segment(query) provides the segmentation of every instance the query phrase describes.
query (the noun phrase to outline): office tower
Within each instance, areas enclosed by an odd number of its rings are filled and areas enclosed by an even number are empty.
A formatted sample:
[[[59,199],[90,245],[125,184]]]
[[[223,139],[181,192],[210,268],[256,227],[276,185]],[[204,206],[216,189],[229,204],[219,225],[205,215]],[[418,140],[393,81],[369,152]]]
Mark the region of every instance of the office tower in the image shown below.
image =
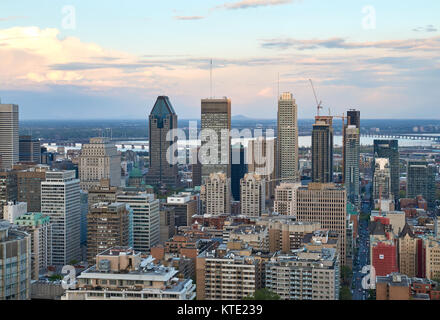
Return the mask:
[[[345,186],[347,193],[348,200],[352,203],[358,206],[360,201],[360,172],[359,168],[360,158],[360,143],[359,130],[356,126],[352,125],[348,125],[345,131],[345,143],[344,147],[345,151],[344,157],[345,161],[344,160],[345,175],[344,173],[345,181]]]
[[[258,137],[253,140],[249,140],[248,143],[246,153],[246,157],[248,165],[248,173],[256,173],[266,180],[266,200],[273,200],[277,181],[277,172],[276,170],[278,161],[277,160],[277,139],[268,139],[264,137]]]
[[[231,138],[230,134],[231,126],[231,100],[226,97],[222,99],[201,99],[201,148],[199,157],[202,163],[202,184],[213,173],[225,173],[227,178],[231,178],[230,153]],[[209,141],[210,134],[209,130],[216,134],[217,140],[215,141]],[[204,150],[212,144],[213,149]],[[209,153],[214,151],[214,154]],[[208,160],[212,157],[211,161]]]
[[[126,203],[97,203],[92,206],[87,216],[87,260],[89,264],[95,264],[95,258],[99,253],[103,252],[112,247],[119,246],[128,246],[129,238],[129,209]]]
[[[253,295],[255,291],[259,286],[259,261],[253,256],[251,256],[252,248],[238,248],[238,250],[229,250],[223,246],[213,251],[207,250],[198,255],[196,265],[196,280],[197,300],[240,300],[245,297]]]
[[[232,146],[232,153],[231,176],[231,190],[232,196],[235,201],[240,201],[240,182],[247,172],[247,165],[245,159],[245,148],[241,143],[237,143]]]
[[[203,198],[204,205],[204,209],[206,214],[216,215],[221,214],[230,213],[230,180],[225,173],[211,173],[204,183],[201,190],[201,198]]]
[[[315,119],[315,124],[313,125],[312,136],[312,182],[328,183],[333,181],[333,136],[332,117],[328,116],[317,116]]]
[[[197,200],[193,199],[189,194],[181,193],[167,197],[167,201],[164,205],[165,208],[174,208],[174,218],[175,216],[174,225],[177,228],[183,226],[191,226],[192,216],[197,214]]]
[[[266,182],[264,178],[257,174],[253,173],[248,173],[241,180],[240,186],[241,194],[241,214],[250,217],[258,217],[266,211],[265,204],[265,194],[266,196],[265,188]]]
[[[436,198],[436,180],[435,182],[436,169],[435,165],[429,164],[425,161],[408,161],[407,170],[407,198],[415,198],[420,195],[427,201],[429,207],[434,207]]]
[[[159,96],[154,105],[149,116],[149,170],[147,174],[147,183],[153,185],[161,185],[176,186],[179,182],[178,171],[177,164],[170,163],[170,161],[177,150],[177,137],[167,137],[169,131],[178,128],[178,121],[177,116],[171,103],[167,96]]]
[[[347,117],[346,115],[347,122],[343,124],[342,132],[343,140],[342,161],[342,168],[343,180],[345,183],[346,179],[345,175],[346,173],[346,146],[347,142],[346,137],[346,130],[348,126],[355,126],[359,131],[359,140],[360,138],[360,111],[355,110],[353,109],[349,109],[351,110],[347,111]]]
[[[31,288],[30,284],[31,276],[31,239],[28,233],[19,230],[8,222],[6,221],[0,221],[0,255],[1,259],[0,270],[1,279],[2,279],[0,287],[0,300],[26,300],[30,299]]]
[[[340,239],[338,243],[341,265],[345,265],[346,257],[346,237],[347,219],[346,206],[347,206],[345,189],[337,186],[331,183],[326,184],[316,183],[311,183],[307,186],[298,188],[296,200],[297,202],[297,213],[296,211],[297,220],[303,222],[320,222],[322,228],[335,232],[339,235]]]
[[[29,212],[22,215],[15,220],[15,224],[22,230],[30,234],[31,240],[31,252],[32,280],[39,280],[39,275],[44,274],[49,266],[52,265],[52,251],[51,247],[52,243],[52,226],[50,222],[50,218],[40,213],[33,213]]]
[[[287,255],[278,255],[273,257],[266,264],[266,288],[280,296],[284,300],[339,300],[339,283],[340,271],[338,254],[336,249],[328,248],[320,248],[316,250],[299,251],[291,253]]]
[[[282,183],[275,189],[274,212],[282,215],[286,215],[296,217],[296,190],[302,185],[299,183]]]
[[[195,148],[192,155],[193,159],[191,167],[192,173],[192,186],[194,187],[203,185],[202,184],[202,166],[200,160],[198,156],[200,148]]]
[[[12,224],[14,223],[15,219],[28,212],[27,207],[27,203],[25,202],[16,202],[8,201],[3,207],[3,219],[8,221]]]
[[[391,174],[391,192],[394,197],[394,199],[398,199],[400,187],[399,183],[400,179],[400,169],[398,144],[398,140],[374,140],[374,158],[389,158],[389,163]]]
[[[18,105],[12,104],[0,104],[0,153],[2,157],[1,166],[2,169],[11,169],[14,164],[19,161],[19,109]]]
[[[100,137],[98,138],[91,138],[89,144],[82,144],[81,153],[79,161],[79,176],[81,183],[81,190],[88,191],[93,186],[98,186],[101,179],[110,179],[110,186],[119,186],[121,181],[121,158],[115,145],[107,138]]]
[[[48,167],[42,166],[37,166],[22,170],[16,171],[17,181],[17,201],[27,203],[27,208],[28,212],[41,212],[41,182],[45,180],[46,174]]]
[[[41,182],[41,213],[50,217],[50,221],[52,224],[52,258],[53,264],[62,266],[70,263],[79,260],[81,256],[80,247],[80,232],[81,214],[80,191],[80,183],[79,179],[75,179],[75,171],[71,170],[67,171],[46,171],[46,181]]]
[[[22,162],[32,162],[37,164],[41,163],[41,145],[39,139],[36,139],[29,135],[25,135],[23,136],[19,136],[19,161]]]
[[[298,140],[297,107],[296,102],[291,93],[284,93],[279,97],[278,104],[278,114],[277,118],[278,130],[277,135],[278,133],[278,170],[279,177],[284,182],[298,182],[300,179],[298,169],[299,160],[298,157]]]
[[[159,244],[163,244],[169,239],[174,236],[175,232],[175,211],[174,207],[165,207],[160,210],[160,235]]]
[[[171,267],[166,267],[162,265],[156,265],[152,256],[142,257],[140,252],[136,252],[132,249],[127,247],[115,247],[107,250],[101,253],[96,256],[96,265],[84,271],[77,277],[78,283],[77,289],[68,289],[60,299],[65,300],[178,300],[194,300],[196,296],[195,291],[195,285],[191,279],[177,279],[178,271]]]
[[[87,244],[87,215],[89,211],[88,198],[88,193],[82,190],[80,190],[80,197],[81,213],[81,217],[80,230],[81,230],[80,234],[80,238],[81,246],[86,246]]]
[[[425,262],[426,270],[425,272],[426,278],[433,280],[434,279],[440,279],[440,240],[432,238],[424,239],[425,255]]]
[[[376,300],[410,300],[411,290],[411,280],[408,276],[395,273],[382,276],[377,276],[376,281]]]
[[[373,199],[393,199],[392,188],[392,184],[391,171],[389,162],[388,158],[375,158],[375,168],[373,178]]]
[[[126,191],[117,195],[117,202],[128,204],[133,212],[132,234],[133,248],[138,251],[146,253],[149,252],[152,247],[159,243],[160,233],[160,222],[159,199],[155,199],[154,194],[150,194],[143,192],[134,192]]]
[[[89,189],[88,194],[88,204],[89,208],[94,204],[101,202],[109,202],[111,203],[116,202],[117,195],[121,193],[118,188],[110,185],[109,179],[101,179],[99,186],[93,186]]]
[[[418,239],[413,232],[406,222],[405,226],[398,236],[398,247],[399,255],[398,253],[399,261],[399,272],[406,275],[410,277],[416,277],[418,273],[418,261],[417,257]]]
[[[3,206],[10,201],[17,201],[17,177],[16,172],[12,171],[0,171],[0,218],[4,217],[3,216]]]

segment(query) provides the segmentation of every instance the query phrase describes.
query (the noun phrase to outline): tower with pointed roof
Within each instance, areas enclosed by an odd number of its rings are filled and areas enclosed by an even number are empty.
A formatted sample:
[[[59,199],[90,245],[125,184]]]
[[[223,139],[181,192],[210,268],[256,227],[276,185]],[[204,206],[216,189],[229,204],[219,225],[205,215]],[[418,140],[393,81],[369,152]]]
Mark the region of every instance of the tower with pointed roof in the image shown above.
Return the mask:
[[[166,185],[172,187],[178,185],[178,171],[177,164],[170,163],[169,159],[171,159],[171,152],[177,152],[177,138],[172,141],[167,141],[167,135],[170,130],[178,128],[177,116],[171,103],[167,96],[159,96],[157,99],[149,116],[149,170],[146,178],[148,184],[155,185]]]

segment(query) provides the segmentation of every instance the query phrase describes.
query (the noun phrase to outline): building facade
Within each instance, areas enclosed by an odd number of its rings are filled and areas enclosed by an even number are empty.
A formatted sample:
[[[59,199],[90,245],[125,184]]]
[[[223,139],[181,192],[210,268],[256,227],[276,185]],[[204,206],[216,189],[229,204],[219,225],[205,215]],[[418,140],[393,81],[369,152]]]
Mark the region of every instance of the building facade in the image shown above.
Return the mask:
[[[0,151],[1,159],[0,168],[5,169],[11,169],[13,165],[19,161],[19,109],[18,105],[14,104],[0,104]]]
[[[315,119],[315,124],[313,125],[312,136],[312,181],[319,183],[328,183],[333,181],[333,136],[332,117],[328,116],[317,116]]]

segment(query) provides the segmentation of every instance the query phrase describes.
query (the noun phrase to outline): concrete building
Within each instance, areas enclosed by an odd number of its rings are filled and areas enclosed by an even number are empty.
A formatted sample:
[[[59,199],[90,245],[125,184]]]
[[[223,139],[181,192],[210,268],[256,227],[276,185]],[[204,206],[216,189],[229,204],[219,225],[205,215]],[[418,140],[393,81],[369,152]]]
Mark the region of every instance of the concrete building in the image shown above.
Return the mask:
[[[354,109],[350,109],[347,113],[347,121],[344,125],[343,132],[343,159],[342,169],[343,177],[343,181],[346,181],[346,177],[347,153],[347,146],[348,142],[347,137],[347,130],[348,126],[354,126],[358,131],[360,133],[360,111]],[[358,138],[359,140],[359,145],[360,143],[360,134],[359,134]]]
[[[297,117],[298,107],[291,93],[286,92],[281,95],[278,100],[278,110],[277,117],[278,133],[277,131],[278,139],[277,138],[278,146],[278,164],[279,172],[278,170],[279,177],[283,182],[290,183],[294,183],[300,181],[298,169],[299,160],[298,147],[298,130]]]
[[[418,274],[418,238],[414,234],[408,224],[404,224],[406,225],[400,233],[398,238],[399,264],[399,272],[410,277],[416,277]]]
[[[41,182],[45,180],[46,176],[46,172],[49,168],[45,166],[40,165],[23,170],[16,171],[17,181],[17,201],[27,203],[27,208],[29,212],[41,212]]]
[[[126,203],[99,203],[92,205],[87,217],[87,260],[89,264],[95,264],[95,258],[99,253],[103,252],[112,247],[124,246],[128,246],[129,240],[130,209]]]
[[[396,273],[392,273],[385,276],[376,276],[376,300],[409,300],[411,292],[410,290],[411,284],[410,280],[408,276]]]
[[[415,198],[421,195],[428,202],[428,206],[432,209],[435,205],[436,195],[436,166],[425,161],[408,161],[407,168],[407,198]]]
[[[265,192],[266,182],[260,175],[252,173],[247,173],[244,177],[240,182],[241,200],[241,214],[250,217],[258,217],[266,211],[265,204],[266,190]]]
[[[27,135],[23,135],[25,136],[19,136],[19,161],[22,162],[32,162],[37,164],[41,163],[41,147],[40,140],[32,137],[33,136]]]
[[[333,181],[333,131],[332,122],[333,118],[330,116],[317,116],[313,125],[312,136],[312,181],[319,183],[328,183]]]
[[[241,201],[241,195],[240,188],[241,180],[245,175],[248,171],[245,155],[245,149],[242,143],[237,143],[231,146],[231,157],[232,161],[231,166],[231,191],[232,199],[236,201]]]
[[[177,228],[183,226],[190,226],[191,224],[192,216],[197,214],[197,200],[193,199],[190,194],[180,193],[167,197],[167,201],[164,205],[164,207],[169,208],[174,208],[174,226]]]
[[[31,239],[28,233],[19,230],[11,225],[9,222],[0,220],[0,300],[26,300],[30,299],[31,290],[30,286],[31,276]],[[16,272],[18,268],[21,272]]]
[[[298,221],[307,222],[320,222],[323,229],[327,229],[336,233],[340,236],[339,247],[340,259],[341,265],[345,265],[346,261],[346,227],[347,211],[346,193],[345,189],[337,186],[331,183],[326,184],[318,183],[311,183],[307,186],[298,188],[297,193],[297,210],[296,215]]]
[[[45,273],[49,265],[52,265],[52,226],[49,217],[45,216],[40,213],[33,213],[29,212],[15,219],[15,223],[20,229],[28,233],[31,239],[31,266],[32,270],[31,275],[32,280],[39,280],[39,275]]]
[[[268,229],[263,226],[259,225],[246,225],[242,224],[244,225],[239,225],[229,231],[227,235],[227,241],[240,241],[246,244],[254,250],[258,252],[269,253],[269,236]]]
[[[75,171],[46,171],[46,181],[41,182],[41,213],[49,217],[52,224],[52,260],[53,264],[63,266],[74,260],[80,260],[81,255],[80,248],[80,234],[81,214],[80,191],[80,183],[79,179],[75,179]]]
[[[162,244],[175,235],[175,211],[174,207],[165,207],[160,210],[160,233],[159,244]]]
[[[440,241],[433,238],[429,238],[424,240],[425,254],[426,278],[431,279],[440,279]]]
[[[230,134],[231,126],[231,100],[225,97],[221,99],[201,99],[201,145],[199,158],[201,159],[202,165],[202,185],[209,178],[211,174],[221,172],[225,174],[227,178],[231,178],[230,154],[231,138]],[[217,139],[214,141],[208,141],[211,133],[215,133]],[[212,145],[212,150],[207,150],[211,147]]]
[[[230,180],[225,173],[211,173],[207,179],[202,187],[201,192],[201,198],[203,202],[204,206],[204,212],[207,214],[215,215],[227,213],[231,212],[230,203],[231,194],[230,187]]]
[[[296,195],[297,189],[302,185],[299,183],[282,183],[275,189],[274,212],[283,215],[287,215],[295,217],[296,215]]]
[[[98,138],[91,138],[89,144],[82,144],[81,153],[79,160],[79,176],[81,183],[81,189],[87,191],[93,186],[99,186],[101,179],[109,179],[111,186],[119,186],[121,183],[121,158],[115,145],[107,138],[100,137]]]
[[[109,202],[111,203],[116,202],[117,197],[122,191],[115,187],[110,185],[109,179],[102,179],[98,186],[92,186],[88,191],[88,202],[89,208],[94,204],[102,202]]]
[[[12,224],[14,223],[17,218],[28,212],[27,207],[27,203],[25,202],[9,202],[3,206],[3,219],[8,221]]]
[[[96,264],[83,272],[77,277],[78,283],[77,289],[68,289],[62,297],[62,300],[192,300],[196,297],[195,290],[195,286],[191,279],[179,279],[175,277],[178,271],[173,268],[154,264],[154,260],[150,255],[146,258],[142,259],[140,253],[136,252],[130,248],[124,247],[115,247],[107,250],[96,256]]]
[[[284,300],[339,300],[339,286],[340,271],[338,254],[336,249],[320,248],[319,250],[307,251],[300,249],[289,255],[274,255],[266,265],[266,288],[280,296]]]
[[[359,207],[360,201],[360,173],[359,169],[360,157],[360,135],[359,128],[353,125],[348,125],[345,130],[344,163],[344,169],[345,187],[347,191],[347,196],[349,201]]]
[[[378,158],[388,158],[389,162],[391,181],[391,189],[390,193],[394,196],[394,199],[398,199],[399,195],[400,167],[399,159],[398,140],[374,140],[374,155],[375,159]]]
[[[17,193],[17,177],[16,172],[12,171],[0,171],[0,218],[3,218],[3,206],[11,201],[13,202],[17,201],[18,196]]]
[[[148,253],[152,247],[159,243],[160,235],[160,223],[159,200],[155,198],[154,194],[150,194],[143,192],[133,192],[127,191],[117,195],[117,202],[128,204],[133,212],[133,223],[132,227],[133,243],[133,248],[137,251]]]
[[[375,166],[373,178],[373,199],[382,199],[386,200],[393,199],[394,197],[392,190],[391,168],[390,167],[389,160],[386,158],[375,158]]]
[[[14,104],[0,104],[0,152],[1,158],[0,169],[11,169],[14,164],[19,161],[19,109],[18,105]]]
[[[176,186],[179,182],[177,163],[172,163],[173,154],[169,153],[177,151],[177,137],[173,137],[172,142],[167,135],[172,130],[178,128],[178,119],[173,107],[168,97],[166,96],[159,96],[154,105],[149,116],[149,170],[146,179],[146,183],[153,185],[161,185]]]

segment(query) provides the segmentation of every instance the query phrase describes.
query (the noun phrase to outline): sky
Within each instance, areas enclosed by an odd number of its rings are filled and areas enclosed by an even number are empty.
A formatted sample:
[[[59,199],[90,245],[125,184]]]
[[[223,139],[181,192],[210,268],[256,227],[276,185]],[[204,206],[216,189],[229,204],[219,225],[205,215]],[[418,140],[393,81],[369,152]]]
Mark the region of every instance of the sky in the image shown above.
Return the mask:
[[[362,118],[440,119],[440,1],[436,0],[364,0],[138,0],[62,0],[1,0],[0,5],[0,98],[2,103],[14,103],[20,105],[20,119],[141,119],[147,117],[158,95],[168,95],[180,119],[200,118],[200,102],[201,98],[226,96],[232,100],[232,114],[264,119],[276,117],[278,92],[292,92],[297,102],[299,118],[312,118],[316,113],[316,105],[309,79],[313,80],[318,97],[325,109],[320,113],[338,115],[351,108],[360,109]],[[210,60],[212,60],[212,93],[210,82]]]

